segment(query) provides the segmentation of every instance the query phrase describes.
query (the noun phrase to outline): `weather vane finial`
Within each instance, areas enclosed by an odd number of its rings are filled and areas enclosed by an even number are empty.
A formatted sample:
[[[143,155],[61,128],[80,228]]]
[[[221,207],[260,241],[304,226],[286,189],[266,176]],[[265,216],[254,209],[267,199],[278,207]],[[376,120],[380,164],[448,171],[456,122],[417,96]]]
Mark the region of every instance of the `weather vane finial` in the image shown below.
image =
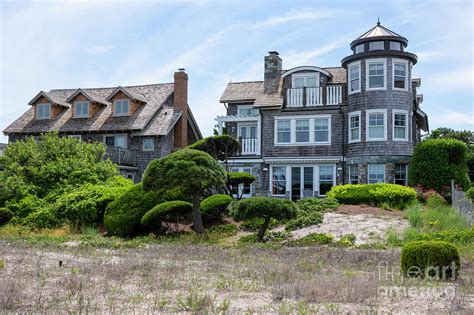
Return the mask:
[[[380,25],[380,20],[378,15],[378,18],[377,25]]]

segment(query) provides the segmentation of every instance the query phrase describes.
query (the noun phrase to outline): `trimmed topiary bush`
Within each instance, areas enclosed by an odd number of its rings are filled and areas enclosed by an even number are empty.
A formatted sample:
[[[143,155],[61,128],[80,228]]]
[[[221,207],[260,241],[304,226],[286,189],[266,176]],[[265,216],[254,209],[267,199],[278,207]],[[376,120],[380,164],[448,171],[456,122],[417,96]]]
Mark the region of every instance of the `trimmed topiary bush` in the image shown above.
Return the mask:
[[[155,191],[145,192],[142,188],[142,183],[135,185],[126,192],[114,200],[107,207],[104,216],[104,223],[109,235],[113,235],[125,237],[137,235],[145,231],[144,227],[141,223],[142,216],[156,205],[162,203],[163,201],[160,193]]]
[[[265,220],[262,218],[251,218],[245,220],[240,224],[240,228],[246,231],[253,232],[258,231],[263,224]],[[271,229],[282,223],[277,220],[273,218],[270,221],[268,228]],[[229,206],[232,207],[232,205]]]
[[[446,280],[455,279],[458,275],[460,267],[460,257],[458,249],[453,244],[442,241],[416,241],[407,243],[403,246],[401,254],[401,268],[404,274],[410,277],[427,277],[436,278],[442,280]]]
[[[366,204],[379,205],[383,203],[387,203],[392,206],[403,207],[416,199],[416,191],[412,188],[394,184],[376,183],[378,184],[350,184],[337,186],[333,186],[331,190],[327,194],[328,197],[337,199],[340,203],[349,204]]]
[[[6,208],[0,208],[0,226],[7,223],[8,222],[12,219],[13,215],[13,213],[9,210]]]
[[[200,204],[201,210],[201,214],[204,221],[209,220],[213,220],[222,218],[227,212],[228,205],[234,200],[230,196],[223,194],[218,194],[209,197],[203,200]]]
[[[297,216],[298,210],[297,205],[290,200],[268,197],[253,197],[232,203],[231,214],[236,220],[240,220],[252,218],[263,218],[264,221],[257,234],[257,241],[261,242],[264,235],[269,225],[272,217],[278,220],[286,220],[291,219]]]
[[[423,141],[416,146],[409,168],[408,178],[411,186],[421,185],[427,189],[432,188],[441,193],[446,187],[450,187],[452,180],[465,190],[469,188],[470,184],[466,162],[467,156],[467,145],[461,141],[452,139],[435,139]]]
[[[160,226],[162,221],[171,222],[176,222],[180,218],[188,216],[192,213],[192,204],[188,202],[182,201],[168,201],[160,204],[154,207],[150,210],[142,217],[141,222],[144,226]]]

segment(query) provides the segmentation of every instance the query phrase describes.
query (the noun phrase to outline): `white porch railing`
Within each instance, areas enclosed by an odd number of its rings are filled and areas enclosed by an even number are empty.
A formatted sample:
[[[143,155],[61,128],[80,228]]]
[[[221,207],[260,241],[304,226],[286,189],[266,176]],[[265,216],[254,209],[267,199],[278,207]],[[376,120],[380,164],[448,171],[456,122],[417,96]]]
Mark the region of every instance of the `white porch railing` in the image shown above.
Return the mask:
[[[337,105],[342,103],[342,85],[329,85],[326,87],[327,91],[327,105]]]
[[[312,87],[294,88],[290,88],[286,90],[286,107],[308,107],[312,106],[333,105],[337,105],[342,104],[343,98],[343,86],[339,84],[337,85],[327,85],[325,88],[321,87]]]
[[[241,154],[244,155],[256,155],[258,152],[258,140],[255,138],[240,138],[241,148],[242,146]]]

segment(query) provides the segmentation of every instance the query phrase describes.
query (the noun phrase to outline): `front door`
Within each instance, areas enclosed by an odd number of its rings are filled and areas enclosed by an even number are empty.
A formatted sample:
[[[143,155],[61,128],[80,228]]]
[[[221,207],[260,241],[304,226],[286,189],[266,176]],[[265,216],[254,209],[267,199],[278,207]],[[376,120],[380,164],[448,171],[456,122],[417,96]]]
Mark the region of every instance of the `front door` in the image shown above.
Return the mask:
[[[292,166],[291,169],[291,200],[296,201],[302,198],[306,198],[313,197],[314,169],[312,166]]]

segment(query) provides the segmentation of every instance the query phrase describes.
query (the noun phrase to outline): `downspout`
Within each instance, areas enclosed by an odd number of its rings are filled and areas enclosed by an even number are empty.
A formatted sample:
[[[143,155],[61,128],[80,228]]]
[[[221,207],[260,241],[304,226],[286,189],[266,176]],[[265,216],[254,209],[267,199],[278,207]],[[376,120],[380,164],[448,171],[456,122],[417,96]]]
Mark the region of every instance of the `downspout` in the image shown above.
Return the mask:
[[[342,114],[342,121],[343,125],[342,132],[343,130],[342,139],[342,182],[343,186],[345,183],[346,167],[346,162],[345,143],[346,129],[345,114],[341,105],[341,109],[340,110]]]

